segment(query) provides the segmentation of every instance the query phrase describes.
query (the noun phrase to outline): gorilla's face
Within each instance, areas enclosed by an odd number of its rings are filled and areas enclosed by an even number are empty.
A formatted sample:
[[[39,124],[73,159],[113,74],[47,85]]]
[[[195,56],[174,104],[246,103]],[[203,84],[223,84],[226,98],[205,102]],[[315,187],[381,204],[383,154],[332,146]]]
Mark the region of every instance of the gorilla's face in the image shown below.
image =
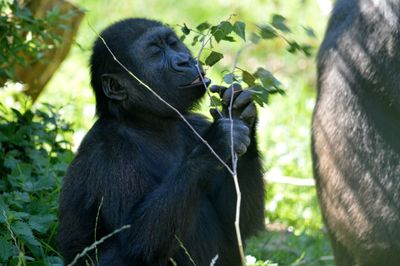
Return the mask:
[[[110,52],[106,49],[104,44],[97,40],[92,57],[92,84],[96,93],[97,105],[101,112],[113,109],[129,115],[133,115],[143,113],[161,116],[176,116],[174,112],[138,81],[125,69],[118,64],[117,59],[130,71],[162,98],[181,112],[185,112],[190,108],[204,95],[206,88],[203,81],[209,86],[210,80],[205,77],[201,67],[197,68],[197,62],[186,47],[171,29],[155,21],[143,19],[128,19],[115,24],[110,27],[103,32],[104,39],[115,56],[117,60],[112,57]],[[101,85],[96,82],[101,78]]]
[[[209,86],[210,80],[204,76],[202,68],[200,66],[200,73],[196,66],[197,62],[193,57],[187,47],[183,44],[172,30],[163,26],[159,26],[149,30],[129,46],[129,54],[133,55],[131,63],[138,76],[158,94],[169,103],[180,109],[186,109],[202,96],[204,95],[206,89],[202,81],[202,78]]]

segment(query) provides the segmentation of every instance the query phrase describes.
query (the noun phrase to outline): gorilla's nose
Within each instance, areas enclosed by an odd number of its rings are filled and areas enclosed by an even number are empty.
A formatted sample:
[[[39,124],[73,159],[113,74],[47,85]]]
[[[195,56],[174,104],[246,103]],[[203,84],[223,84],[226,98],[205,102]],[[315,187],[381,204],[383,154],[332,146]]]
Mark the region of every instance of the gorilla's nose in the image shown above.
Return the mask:
[[[190,66],[190,60],[191,56],[189,54],[183,53],[177,53],[177,55],[173,58],[172,63],[172,67],[177,71],[186,71]]]

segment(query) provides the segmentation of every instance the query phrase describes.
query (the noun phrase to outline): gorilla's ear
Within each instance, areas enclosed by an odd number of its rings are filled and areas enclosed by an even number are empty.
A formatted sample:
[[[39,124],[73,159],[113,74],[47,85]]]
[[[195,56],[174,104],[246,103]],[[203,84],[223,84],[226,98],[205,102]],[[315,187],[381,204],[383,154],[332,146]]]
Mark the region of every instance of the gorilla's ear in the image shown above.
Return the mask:
[[[127,92],[125,87],[120,84],[118,76],[114,74],[103,74],[101,77],[102,88],[105,95],[109,98],[115,100],[120,100],[118,101],[125,100],[127,97]]]

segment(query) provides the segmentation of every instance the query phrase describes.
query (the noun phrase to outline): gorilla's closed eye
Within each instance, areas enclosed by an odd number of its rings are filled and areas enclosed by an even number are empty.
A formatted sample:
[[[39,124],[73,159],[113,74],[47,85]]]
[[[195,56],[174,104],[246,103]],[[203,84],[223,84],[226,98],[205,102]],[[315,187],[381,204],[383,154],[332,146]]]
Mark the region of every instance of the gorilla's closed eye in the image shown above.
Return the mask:
[[[172,47],[175,46],[179,45],[178,44],[178,40],[175,36],[171,35],[173,36],[170,35],[167,39],[167,44]]]
[[[169,47],[170,46],[176,46],[178,43],[179,42],[175,39],[171,40],[168,42]]]
[[[162,49],[158,45],[154,44],[151,44],[149,45],[147,50],[149,54],[154,55],[156,55],[160,54]]]

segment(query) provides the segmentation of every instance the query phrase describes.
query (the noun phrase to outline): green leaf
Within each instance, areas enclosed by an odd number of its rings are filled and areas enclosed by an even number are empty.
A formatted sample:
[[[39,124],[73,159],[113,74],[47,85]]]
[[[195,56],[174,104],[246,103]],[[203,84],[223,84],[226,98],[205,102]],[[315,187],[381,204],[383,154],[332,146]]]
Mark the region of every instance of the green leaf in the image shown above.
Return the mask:
[[[4,193],[2,198],[1,196],[0,199],[0,223],[5,223],[7,217],[8,220],[8,211],[9,209],[8,204],[5,203],[3,197],[4,199]]]
[[[267,70],[263,68],[258,68],[254,75],[256,77],[261,81],[263,87],[268,90],[268,93],[272,94],[279,93],[283,95],[284,94],[285,94],[284,90],[281,88],[281,84],[279,80],[276,79],[272,73]]]
[[[229,74],[225,74],[223,78],[224,82],[227,84],[231,84],[236,81],[237,81],[237,77],[232,73],[227,73]]]
[[[264,104],[268,104],[269,98],[269,94],[268,90],[264,87],[258,84],[248,89],[252,92],[253,99],[255,102],[261,106],[264,106]]]
[[[232,36],[226,35],[228,36],[225,36],[221,39],[223,40],[231,42],[235,42],[235,40]]]
[[[272,39],[277,37],[277,34],[274,28],[273,28],[269,25],[263,25],[261,26],[260,27],[260,34],[261,38],[266,39]]]
[[[212,66],[222,59],[224,57],[223,54],[222,54],[214,51],[213,50],[207,58],[206,57],[205,63],[206,65],[211,66]]]
[[[33,246],[41,246],[40,242],[36,240],[29,225],[25,223],[20,221],[15,221],[17,222],[13,222],[11,225],[12,230],[16,236],[24,240],[25,240],[26,243]]]
[[[292,41],[287,44],[289,44],[289,48],[288,46],[287,50],[289,53],[293,53],[293,54],[300,50],[301,50],[301,46],[296,42],[294,41]]]
[[[312,55],[312,48],[313,50],[312,46],[308,45],[303,45],[302,44],[301,49],[306,56],[309,57]]]
[[[193,46],[195,46],[198,41],[200,35],[198,35],[194,36],[194,37],[191,44]]]
[[[219,43],[222,39],[223,41],[224,37],[228,35],[232,32],[233,28],[232,24],[228,21],[223,21],[217,26],[215,26],[211,27],[211,34],[214,36],[215,40]]]
[[[0,237],[0,257],[1,261],[6,261],[13,255],[13,245],[3,237],[1,235]]]
[[[182,33],[186,35],[188,35],[190,32],[190,30],[186,25],[185,23],[183,27],[181,27],[181,29]]]
[[[311,27],[307,27],[303,26],[302,27],[306,33],[307,35],[308,36],[312,38],[317,38],[315,33],[313,29]]]
[[[28,236],[33,237],[33,234],[31,229],[28,224],[25,223],[21,221],[16,221],[12,223],[11,226],[12,231],[18,236]]]
[[[242,70],[242,78],[243,82],[245,82],[249,87],[253,86],[256,79],[252,74],[244,70]]]
[[[244,22],[238,21],[237,21],[234,23],[233,30],[236,34],[237,35],[245,41],[246,41],[245,30],[245,26],[246,26]]]
[[[255,44],[258,44],[261,38],[259,35],[253,32],[252,32],[250,36],[250,41]]]
[[[272,25],[276,28],[282,31],[283,32],[292,32],[286,24],[286,18],[280,15],[275,14],[272,19]]]
[[[215,107],[214,105],[215,103],[216,107],[221,107],[222,105],[222,99],[218,97],[211,95],[211,99],[212,99],[210,102],[211,106],[210,104],[211,107]]]
[[[14,219],[20,220],[23,219],[29,218],[30,214],[26,212],[10,211],[9,212],[9,216],[8,214],[9,219],[13,220]]]
[[[206,29],[210,28],[211,25],[209,23],[205,22],[204,22],[200,24],[196,27],[197,30],[202,31],[206,30]]]
[[[17,167],[18,163],[20,163],[20,160],[17,159],[13,156],[12,151],[8,153],[7,154],[4,159],[4,164],[3,162],[4,167],[11,169],[13,169]]]
[[[32,229],[37,231],[41,233],[46,233],[51,227],[56,220],[56,216],[51,214],[46,214],[48,215],[32,215],[29,219],[29,224]]]
[[[224,35],[230,34],[232,32],[233,28],[232,24],[228,21],[222,21],[218,27],[221,30],[226,34]]]

